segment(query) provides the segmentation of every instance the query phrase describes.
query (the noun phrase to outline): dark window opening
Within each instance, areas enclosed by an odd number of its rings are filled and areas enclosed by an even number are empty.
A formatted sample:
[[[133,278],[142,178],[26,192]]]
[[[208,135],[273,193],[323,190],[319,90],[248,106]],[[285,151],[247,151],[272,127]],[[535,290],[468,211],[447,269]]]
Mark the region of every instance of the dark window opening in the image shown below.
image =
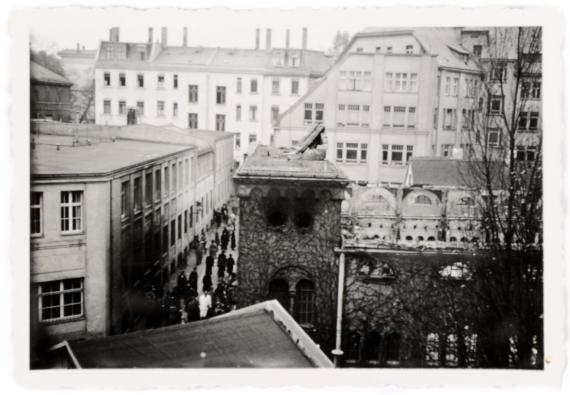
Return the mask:
[[[275,299],[288,311],[290,307],[289,298],[289,286],[286,280],[280,279],[273,279],[269,284],[269,290],[268,299],[273,300],[271,299]]]

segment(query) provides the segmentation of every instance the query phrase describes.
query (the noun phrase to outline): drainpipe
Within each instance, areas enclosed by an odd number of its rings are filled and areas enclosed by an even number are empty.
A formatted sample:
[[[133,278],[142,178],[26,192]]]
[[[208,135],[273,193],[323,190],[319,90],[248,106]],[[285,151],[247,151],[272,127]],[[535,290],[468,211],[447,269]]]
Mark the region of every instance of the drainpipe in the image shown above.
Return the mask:
[[[344,252],[341,252],[339,258],[339,269],[337,309],[336,334],[336,348],[331,352],[334,356],[334,363],[337,368],[340,366],[340,360],[343,354],[341,347],[342,324],[343,302],[344,285],[345,273],[345,256]]]

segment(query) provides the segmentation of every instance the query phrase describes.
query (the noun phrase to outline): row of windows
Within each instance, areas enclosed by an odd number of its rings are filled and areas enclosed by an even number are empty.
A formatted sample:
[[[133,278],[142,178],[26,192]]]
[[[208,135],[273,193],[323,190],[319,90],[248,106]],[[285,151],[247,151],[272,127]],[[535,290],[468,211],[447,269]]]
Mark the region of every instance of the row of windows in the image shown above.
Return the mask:
[[[338,107],[339,111],[338,116],[338,122],[337,124],[339,127],[350,126],[370,127],[370,105],[349,104],[347,105],[343,104],[339,104]]]
[[[404,145],[382,145],[382,164],[403,165],[407,163],[411,160],[413,153],[414,145],[409,145],[405,146],[406,149],[404,150]]]
[[[156,101],[156,110],[155,117],[162,117],[166,116],[166,105],[165,101]],[[119,100],[117,104],[117,114],[126,116],[128,111],[127,106],[127,102],[124,100]],[[113,115],[112,106],[112,101],[107,99],[103,101],[103,115]],[[136,110],[139,116],[145,116],[145,101],[136,101]],[[171,113],[174,118],[178,117],[179,109],[178,102],[172,102]]]
[[[459,94],[459,77],[452,77],[449,76],[445,77],[444,90],[444,95],[447,96],[457,97]],[[466,98],[473,98],[477,96],[478,89],[479,85],[479,80],[475,78],[465,77],[465,83],[463,89],[463,96]]]
[[[376,46],[375,48],[375,52],[377,53],[381,53],[383,52],[387,54],[392,54],[393,52],[393,45],[389,45],[385,47],[384,51],[381,46]],[[413,54],[415,53],[413,44],[408,44],[410,45],[405,45],[404,52],[406,54]],[[364,52],[364,48],[360,47],[357,47],[356,50],[357,53],[362,53]]]
[[[37,284],[38,310],[38,318],[40,322],[52,322],[67,319],[81,318],[84,314],[84,310],[83,303],[84,299],[83,278],[75,278],[58,281],[50,281]]]
[[[252,144],[256,142],[257,140],[257,134],[255,133],[250,133],[248,136],[248,140],[249,144]],[[235,136],[235,148],[238,149],[241,147],[241,136],[238,132]]]
[[[372,87],[372,72],[354,71],[347,71],[343,70],[339,72],[338,88],[339,90],[360,91],[371,91]]]
[[[226,98],[226,86],[216,86],[216,104],[225,104]],[[195,103],[198,101],[198,85],[189,85],[189,103]],[[272,78],[271,91],[272,95],[280,95],[281,87],[281,82],[279,78]],[[120,72],[117,76],[116,87],[127,87],[127,77],[126,73]],[[166,78],[164,74],[157,75],[156,86],[157,89],[163,89],[167,87]],[[103,86],[109,87],[115,85],[110,72],[105,72],[103,75]],[[291,82],[290,91],[291,95],[299,95],[299,80],[294,78]],[[141,88],[145,88],[145,77],[143,73],[136,74],[135,86]],[[249,92],[253,94],[258,94],[258,83],[257,79],[250,79]],[[239,76],[236,80],[236,93],[241,94],[243,90],[243,78]],[[179,88],[179,81],[178,74],[172,74],[171,86],[173,90]]]
[[[393,106],[384,106],[384,112],[383,125],[384,127],[399,128],[403,128],[414,129],[416,126],[416,107]]]
[[[269,284],[268,299],[275,299],[294,316],[298,323],[302,325],[313,325],[315,316],[314,291],[314,284],[312,281],[305,279],[300,280],[295,287],[295,295],[291,296],[288,282],[283,279],[274,279]],[[294,311],[290,311],[293,306]]]
[[[337,162],[354,163],[367,163],[367,143],[337,143],[337,155],[336,160]]]
[[[60,231],[65,234],[68,233],[76,233],[82,231],[82,223],[83,191],[62,191],[60,194]],[[42,222],[43,214],[43,192],[31,192],[30,219],[30,229],[31,235],[36,236],[42,235],[43,231],[43,226]]]
[[[304,103],[304,124],[310,124],[314,122],[317,123],[322,122],[324,118],[324,103]]]
[[[386,74],[385,72],[384,87],[385,92],[407,92],[414,93],[418,91],[418,73],[387,72]]]

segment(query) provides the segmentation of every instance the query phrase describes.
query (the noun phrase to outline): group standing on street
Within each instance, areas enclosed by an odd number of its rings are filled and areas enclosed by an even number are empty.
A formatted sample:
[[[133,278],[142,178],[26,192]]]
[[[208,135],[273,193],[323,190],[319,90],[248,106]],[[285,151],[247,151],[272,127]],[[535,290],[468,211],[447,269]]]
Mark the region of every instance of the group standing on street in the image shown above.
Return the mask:
[[[152,302],[148,309],[149,315],[149,326],[154,327],[184,323],[209,318],[215,315],[222,314],[235,309],[236,303],[234,296],[234,289],[236,284],[235,261],[229,249],[233,252],[236,248],[235,227],[228,213],[227,205],[223,205],[220,210],[214,210],[213,225],[217,227],[213,239],[208,246],[207,234],[202,230],[200,237],[195,236],[192,245],[194,249],[196,260],[196,265],[187,277],[184,270],[181,270],[176,280],[176,285],[172,290],[163,295],[156,292],[157,288],[153,285],[152,294],[147,300]],[[206,256],[204,273],[202,277],[202,290],[200,294],[198,288],[199,274],[197,268],[202,262],[204,254]],[[214,291],[212,277],[214,264],[217,264],[217,283]],[[220,235],[219,231],[223,224]]]

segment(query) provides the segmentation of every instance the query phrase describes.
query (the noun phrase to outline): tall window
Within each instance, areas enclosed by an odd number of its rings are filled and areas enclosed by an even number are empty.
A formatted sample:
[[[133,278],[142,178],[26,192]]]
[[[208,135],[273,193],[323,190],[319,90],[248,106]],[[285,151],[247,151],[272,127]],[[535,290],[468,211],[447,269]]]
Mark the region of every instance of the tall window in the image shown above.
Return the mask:
[[[178,115],[178,104],[177,102],[173,102],[173,116],[175,119]]]
[[[356,162],[358,157],[358,144],[356,143],[347,143],[346,146],[346,162]]]
[[[164,116],[165,104],[165,102],[163,101],[157,101],[157,116],[161,117]]]
[[[111,114],[111,101],[109,100],[104,100],[103,105],[103,113],[106,114]]]
[[[152,190],[153,192],[152,185],[152,173],[153,172],[149,171],[145,173],[145,197],[144,195],[145,206],[150,206],[152,203]]]
[[[279,95],[280,93],[280,80],[276,78],[272,80],[272,95]]]
[[[299,80],[293,79],[291,82],[291,95],[298,95],[299,93]]]
[[[473,48],[473,54],[476,56],[481,56],[482,52],[482,45],[474,45]]]
[[[390,73],[385,73],[384,84],[384,90],[390,92],[393,90],[393,73],[389,72]]]
[[[383,146],[382,144],[382,164],[388,164],[389,162],[389,145],[384,144]]]
[[[241,121],[241,115],[242,109],[241,105],[237,105],[236,108],[236,121]]]
[[[189,85],[188,87],[189,103],[197,103],[198,101],[198,85]]]
[[[198,114],[196,113],[189,113],[188,116],[188,124],[190,129],[197,129],[198,127]]]
[[[249,107],[249,120],[254,122],[257,121],[257,106],[254,105]]]
[[[416,120],[416,108],[414,107],[408,107],[408,114],[407,127],[411,129],[415,128]]]
[[[375,331],[372,331],[367,334],[365,338],[364,358],[367,362],[376,364],[380,362],[380,353],[381,337],[379,333]]]
[[[272,124],[276,124],[278,122],[279,116],[279,107],[277,106],[272,106],[271,109],[271,120]]]
[[[155,170],[155,178],[154,193],[154,197],[155,201],[159,201],[161,196],[161,171],[162,170],[159,169]]]
[[[242,78],[240,77],[238,77],[236,83],[236,93],[241,94],[242,92]]]
[[[492,96],[490,102],[490,107],[489,109],[491,114],[498,114],[502,111],[503,101],[502,96]]]
[[[225,115],[223,114],[216,114],[216,130],[219,131],[225,131]]]
[[[450,95],[451,87],[451,77],[446,77],[445,80],[445,84],[444,91],[446,96],[448,96]]]
[[[391,148],[391,162],[394,164],[403,164],[403,145],[392,145]]]
[[[446,130],[455,130],[456,128],[456,109],[444,109],[444,116],[443,129]]]
[[[506,64],[502,63],[497,63],[492,66],[490,73],[490,80],[493,81],[500,81],[504,82],[506,78]]]
[[[391,127],[392,125],[392,119],[391,106],[384,106],[383,117],[383,126],[387,127]]]
[[[178,89],[178,76],[179,75],[175,74],[173,76],[173,89]]]
[[[372,85],[372,73],[370,72],[363,72],[362,89],[364,91],[371,91]]]
[[[226,102],[226,87],[224,86],[217,86],[216,89],[216,104],[225,104]]]
[[[182,216],[180,213],[178,216],[178,222],[177,220],[178,228],[178,239],[181,239],[182,235]]]
[[[172,166],[172,184],[171,182],[172,191],[170,192],[175,193],[177,190],[178,183],[177,185],[178,179],[177,167],[176,163],[173,163]]]
[[[119,109],[118,113],[120,114],[118,115],[125,115],[126,113],[126,102],[124,101],[119,101],[118,103]]]
[[[250,93],[257,93],[258,89],[257,79],[251,79],[250,82]]]
[[[166,166],[164,169],[164,195],[167,196],[170,192],[170,170],[169,166]]]
[[[346,341],[346,362],[356,362],[360,360],[360,349],[361,337],[359,333],[354,331],[348,333]]]
[[[137,87],[142,88],[144,87],[144,74],[137,74]]]
[[[38,303],[39,321],[44,322],[57,321],[57,320],[77,318],[83,316],[83,278],[76,278],[57,281],[42,282],[38,284]]]
[[[315,119],[317,122],[321,122],[323,121],[324,111],[324,104],[320,103],[316,103],[315,106]]]
[[[188,186],[190,178],[191,178],[190,169],[190,162],[188,158],[186,159],[185,160],[185,170],[184,185],[187,186]]]
[[[123,219],[129,216],[129,200],[130,196],[129,191],[129,181],[125,181],[121,183],[121,218]]]
[[[370,125],[370,106],[368,105],[364,105],[362,106],[361,119],[361,126],[364,127],[369,127]]]
[[[136,103],[138,115],[140,116],[144,115],[144,101],[137,101],[137,103]]]
[[[110,73],[104,73],[103,80],[103,85],[106,86],[110,86],[111,84],[111,77]]]
[[[400,348],[401,336],[397,333],[392,333],[387,335],[386,340],[386,353],[385,351],[386,358],[386,362],[390,365],[395,365],[399,363],[400,353]]]
[[[458,96],[459,82],[459,78],[453,78],[452,92],[452,96],[456,97]]]
[[[82,203],[83,191],[61,191],[61,232],[77,232],[82,230]]]
[[[405,127],[406,117],[406,107],[400,106],[395,106],[394,108],[393,123],[393,127],[397,128],[401,128]]]
[[[42,234],[42,210],[43,192],[31,192],[30,199],[30,222],[30,231],[31,235],[38,235]]]
[[[142,195],[141,181],[141,177],[137,177],[134,179],[133,202],[133,209],[135,213],[141,211]]]
[[[124,73],[119,73],[119,86],[121,87],[125,87],[126,85],[126,74]]]
[[[304,103],[304,122],[305,124],[309,124],[312,123],[312,114],[313,104],[311,103]]]
[[[296,291],[296,299],[295,303],[296,309],[296,315],[297,321],[301,324],[312,324],[314,317],[314,285],[312,281],[306,280],[302,280],[297,284]]]
[[[257,140],[257,135],[254,133],[250,133],[252,134],[249,134],[248,140],[250,144],[253,143],[255,143]]]
[[[158,75],[157,78],[157,88],[162,89],[160,88],[164,88],[165,78],[165,76],[163,75]]]
[[[425,358],[427,366],[439,366],[439,356],[440,348],[439,339],[439,335],[434,333],[428,333],[426,341],[426,349]]]
[[[170,227],[170,245],[173,246],[175,245],[176,239],[176,220],[175,218],[171,220]]]
[[[347,126],[358,126],[359,124],[359,119],[360,105],[354,104],[348,104],[347,107],[348,111],[347,116]]]

